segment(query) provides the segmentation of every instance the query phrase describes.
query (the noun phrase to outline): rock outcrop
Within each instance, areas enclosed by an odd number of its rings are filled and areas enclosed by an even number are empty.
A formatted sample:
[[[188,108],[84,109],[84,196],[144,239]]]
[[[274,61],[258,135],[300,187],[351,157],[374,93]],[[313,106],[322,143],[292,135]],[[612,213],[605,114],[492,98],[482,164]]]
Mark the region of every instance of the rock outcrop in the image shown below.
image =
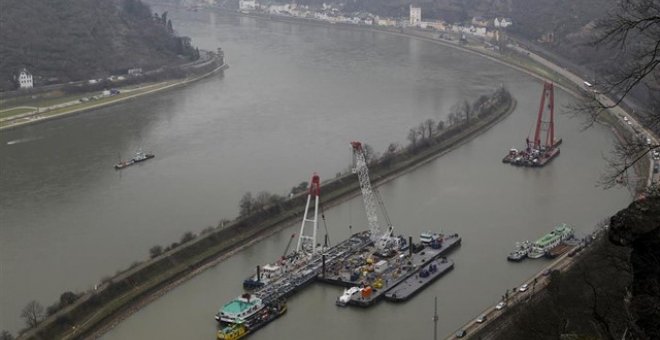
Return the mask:
[[[630,289],[627,304],[631,318],[631,333],[639,339],[660,339],[660,197],[656,196],[634,202],[627,208],[620,211],[610,219],[609,239],[612,243],[632,249],[630,260],[633,271],[633,279]]]

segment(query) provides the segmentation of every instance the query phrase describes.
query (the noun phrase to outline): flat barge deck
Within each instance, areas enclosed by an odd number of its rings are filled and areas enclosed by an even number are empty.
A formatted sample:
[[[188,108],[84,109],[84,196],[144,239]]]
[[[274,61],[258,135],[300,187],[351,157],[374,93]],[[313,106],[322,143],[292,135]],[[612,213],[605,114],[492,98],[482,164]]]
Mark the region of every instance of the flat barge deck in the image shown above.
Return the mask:
[[[435,248],[427,246],[418,251],[400,252],[391,257],[385,258],[374,256],[375,249],[370,246],[362,248],[361,250],[334,262],[332,266],[328,266],[326,271],[317,277],[319,281],[343,287],[363,286],[359,294],[353,295],[347,304],[360,307],[368,307],[380,301],[388,291],[403,282],[410,277],[415,275],[423,268],[433,261],[443,256],[451,250],[460,245],[462,239],[456,234],[448,236],[444,236],[439,247]],[[372,258],[379,258],[377,262]],[[416,289],[421,289],[425,286],[421,286]],[[411,249],[415,248],[411,245]]]
[[[454,268],[454,261],[444,258],[432,262],[424,268],[417,275],[412,275],[385,293],[384,299],[391,302],[401,302],[406,301],[411,298],[427,286]],[[429,273],[425,277],[423,272]]]

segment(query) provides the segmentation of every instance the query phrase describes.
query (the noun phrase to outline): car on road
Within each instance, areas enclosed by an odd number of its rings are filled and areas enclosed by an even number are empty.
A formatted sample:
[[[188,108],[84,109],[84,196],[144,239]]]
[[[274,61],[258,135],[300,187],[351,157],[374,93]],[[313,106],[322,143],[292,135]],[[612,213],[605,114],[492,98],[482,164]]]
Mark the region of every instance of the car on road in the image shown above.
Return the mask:
[[[467,333],[466,330],[463,329],[459,331],[455,334],[456,338],[461,338],[465,337]]]
[[[528,284],[524,284],[517,290],[520,292],[524,292],[528,290],[529,286]]]
[[[487,316],[486,315],[482,315],[480,316],[476,319],[477,324],[478,323],[482,323],[486,321],[487,320]]]
[[[660,160],[660,151],[656,150],[653,150],[652,153],[652,158],[655,160]]]
[[[496,310],[501,310],[506,307],[506,303],[504,302],[499,302],[495,307]]]

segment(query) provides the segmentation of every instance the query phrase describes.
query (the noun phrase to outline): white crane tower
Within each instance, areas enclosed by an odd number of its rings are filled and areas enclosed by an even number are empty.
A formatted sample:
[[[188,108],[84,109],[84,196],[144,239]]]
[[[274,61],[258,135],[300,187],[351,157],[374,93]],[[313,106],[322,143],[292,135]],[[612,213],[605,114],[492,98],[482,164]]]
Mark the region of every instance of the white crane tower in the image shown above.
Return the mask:
[[[320,184],[320,178],[315,172],[312,177],[302,222],[298,241],[296,249],[297,253],[312,255],[316,254],[317,250],[317,243],[316,239],[318,226],[318,212],[319,206]],[[315,199],[314,212],[313,218],[308,219],[308,213],[312,197]],[[312,223],[311,228],[312,226],[311,236],[309,232],[305,233],[306,223]]]
[[[351,144],[353,150],[355,166],[352,170],[354,174],[357,173],[369,226],[371,239],[379,250],[385,250],[397,244],[398,238],[392,236],[393,229],[391,225],[387,230],[382,230],[378,222],[376,207],[376,199],[370,183],[367,164],[362,143],[354,140]]]

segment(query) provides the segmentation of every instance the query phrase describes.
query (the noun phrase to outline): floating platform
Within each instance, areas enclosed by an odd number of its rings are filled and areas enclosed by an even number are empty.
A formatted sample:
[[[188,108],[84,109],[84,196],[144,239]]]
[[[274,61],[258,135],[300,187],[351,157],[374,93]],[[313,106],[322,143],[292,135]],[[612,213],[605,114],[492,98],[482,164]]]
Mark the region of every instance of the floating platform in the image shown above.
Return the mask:
[[[266,303],[271,303],[290,296],[315,281],[318,275],[322,273],[324,267],[334,266],[348,257],[371,245],[370,234],[368,231],[355,234],[333,247],[324,252],[323,256],[316,256],[299,268],[277,279],[266,284],[254,293]]]
[[[550,149],[541,151],[537,150],[530,150],[532,151],[511,149],[507,155],[502,160],[503,163],[507,163],[515,166],[530,167],[542,167],[549,163],[553,159],[560,154],[559,144],[561,144],[561,139],[558,139]]]
[[[391,302],[401,302],[406,301],[411,298],[437,279],[454,268],[454,261],[444,258],[432,262],[421,270],[418,274],[411,276],[385,293],[384,299]],[[428,273],[427,276],[423,276],[422,271]]]
[[[426,245],[415,253],[415,247],[411,245],[409,251],[399,252],[388,258],[377,257],[373,264],[373,270],[366,264],[369,258],[373,258],[375,250],[371,245],[343,259],[328,267],[325,272],[318,276],[319,281],[339,286],[346,287],[362,286],[360,293],[353,295],[348,305],[363,307],[368,307],[378,302],[384,297],[385,293],[410,277],[415,275],[426,266],[461,244],[461,238],[456,234],[444,236],[439,247],[435,248]]]

